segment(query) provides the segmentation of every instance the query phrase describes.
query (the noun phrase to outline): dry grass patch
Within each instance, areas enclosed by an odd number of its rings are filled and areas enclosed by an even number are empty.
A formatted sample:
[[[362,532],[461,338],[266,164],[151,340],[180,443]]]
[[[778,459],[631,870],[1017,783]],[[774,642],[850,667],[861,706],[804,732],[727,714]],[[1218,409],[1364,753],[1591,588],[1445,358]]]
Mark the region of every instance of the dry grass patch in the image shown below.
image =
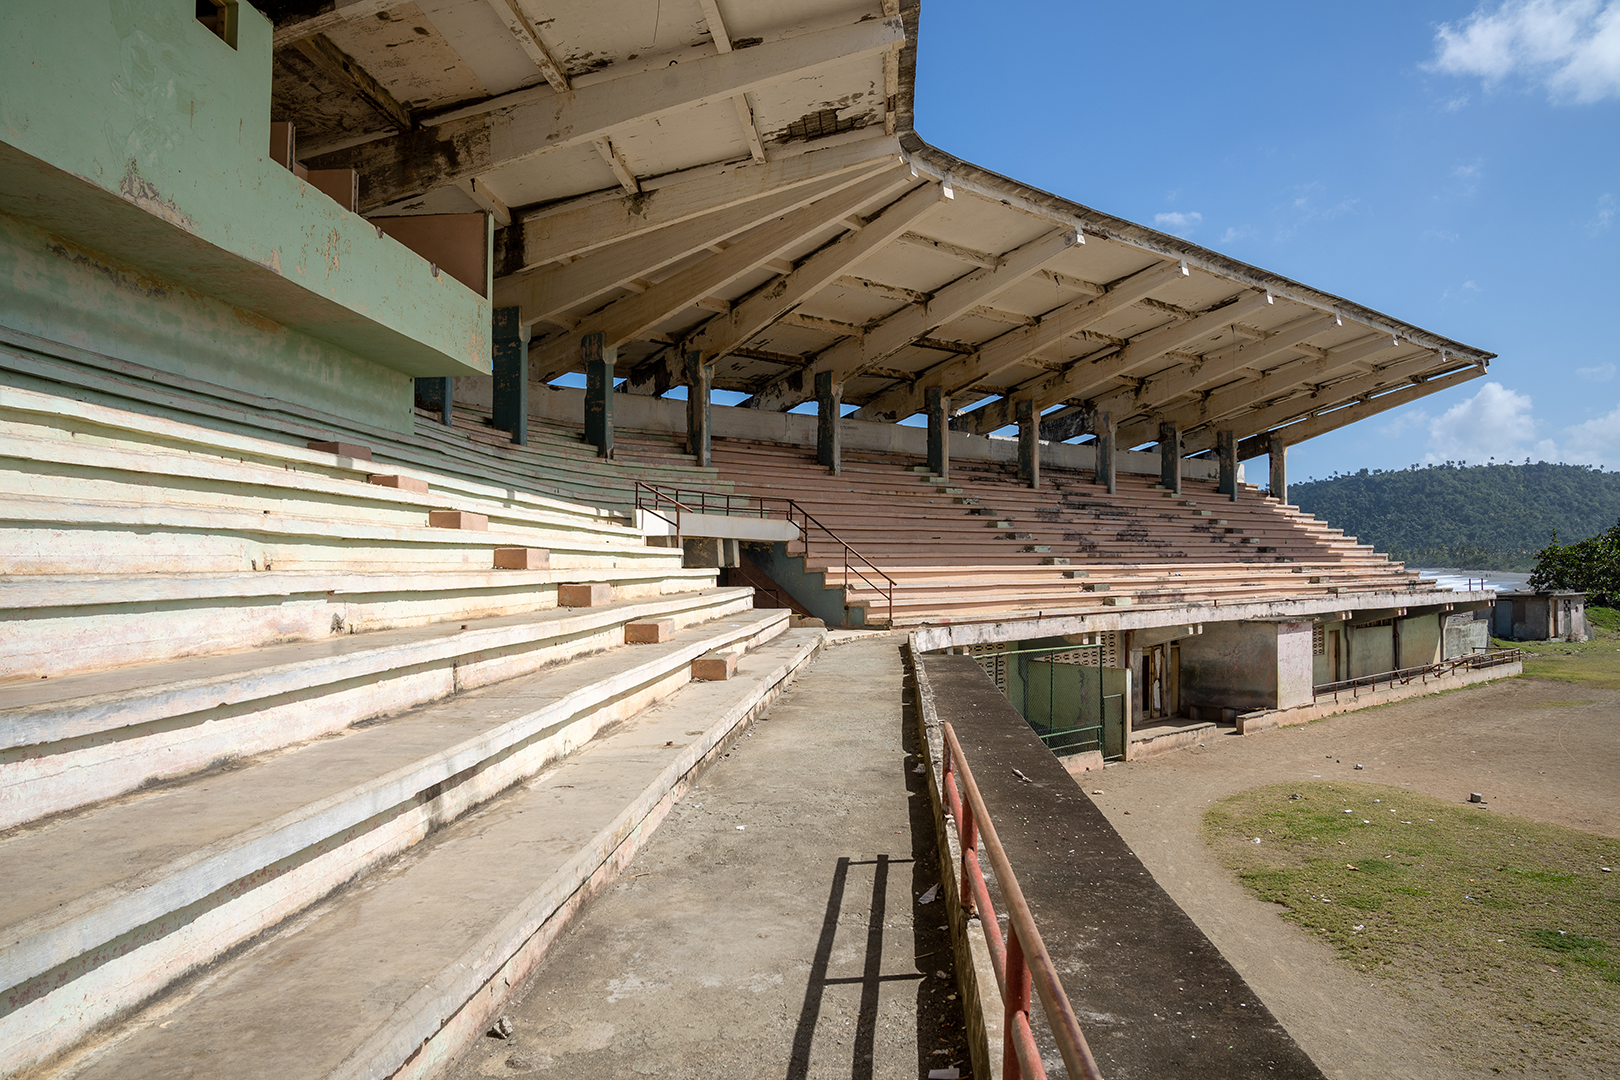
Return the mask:
[[[1402,990],[1451,1016],[1461,1049],[1482,1069],[1564,1076],[1620,1077],[1620,841],[1496,814],[1488,809],[1376,785],[1312,782],[1272,785],[1238,793],[1218,803],[1205,814],[1206,837],[1222,860],[1259,898],[1284,906],[1284,917],[1329,941],[1347,964],[1394,980]]]

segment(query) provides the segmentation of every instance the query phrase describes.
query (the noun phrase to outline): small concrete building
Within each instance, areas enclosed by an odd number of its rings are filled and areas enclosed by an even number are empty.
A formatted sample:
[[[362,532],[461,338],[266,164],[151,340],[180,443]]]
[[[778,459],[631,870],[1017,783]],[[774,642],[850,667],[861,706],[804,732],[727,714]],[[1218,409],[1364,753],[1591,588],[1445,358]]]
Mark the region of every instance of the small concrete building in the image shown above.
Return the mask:
[[[1579,643],[1591,639],[1591,630],[1584,611],[1585,593],[1569,591],[1523,592],[1502,593],[1496,598],[1494,632],[1498,638],[1519,641],[1561,640]]]

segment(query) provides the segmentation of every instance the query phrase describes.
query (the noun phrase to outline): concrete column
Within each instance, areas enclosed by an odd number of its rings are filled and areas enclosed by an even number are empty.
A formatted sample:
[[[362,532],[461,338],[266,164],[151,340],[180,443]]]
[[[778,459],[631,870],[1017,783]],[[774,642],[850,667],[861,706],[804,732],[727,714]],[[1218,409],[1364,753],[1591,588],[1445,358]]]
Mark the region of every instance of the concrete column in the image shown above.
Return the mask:
[[[438,411],[440,415],[440,422],[447,426],[452,425],[453,391],[453,379],[448,377],[415,378],[415,404],[421,408]]]
[[[1109,495],[1117,492],[1117,424],[1110,412],[1101,412],[1096,415],[1094,423],[1095,446],[1095,482],[1105,487]]]
[[[1237,501],[1237,442],[1234,430],[1217,430],[1218,486],[1218,492],[1229,496],[1232,501]]]
[[[525,445],[528,408],[528,349],[529,329],[521,324],[519,307],[503,307],[494,310],[493,329],[493,356],[492,419],[494,428],[511,434],[513,444]]]
[[[1269,482],[1271,495],[1281,502],[1287,503],[1287,469],[1286,460],[1288,446],[1277,436],[1273,435],[1268,439],[1269,457]]]
[[[585,400],[585,441],[596,447],[599,458],[611,458],[613,453],[613,400],[614,370],[617,348],[606,346],[604,333],[596,332],[583,335],[581,339],[581,356],[586,368],[587,382]]]
[[[925,403],[928,427],[927,446],[929,472],[943,478],[949,478],[948,417],[950,409],[950,400],[938,386],[925,389]]]
[[[815,381],[818,420],[817,435],[817,462],[826,467],[835,475],[841,473],[841,412],[843,383],[834,381],[832,372],[824,371],[816,374]]]
[[[1040,484],[1040,453],[1039,448],[1040,416],[1032,401],[1024,400],[1015,403],[1015,415],[1018,426],[1018,479],[1037,489]]]
[[[685,377],[688,389],[687,404],[687,450],[695,457],[697,466],[704,467],[710,466],[711,452],[711,392],[714,367],[712,363],[704,363],[701,353],[693,351],[684,353]]]
[[[1159,446],[1161,458],[1161,484],[1173,493],[1180,494],[1182,487],[1182,448],[1181,433],[1175,425],[1161,422],[1159,433]]]

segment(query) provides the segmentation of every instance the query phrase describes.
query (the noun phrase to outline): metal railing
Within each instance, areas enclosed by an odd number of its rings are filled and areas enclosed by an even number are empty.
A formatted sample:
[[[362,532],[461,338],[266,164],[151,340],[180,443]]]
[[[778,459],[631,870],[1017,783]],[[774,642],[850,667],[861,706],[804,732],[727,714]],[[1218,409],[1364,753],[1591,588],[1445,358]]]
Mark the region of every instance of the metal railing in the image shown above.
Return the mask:
[[[1016,879],[951,724],[941,723],[946,748],[942,786],[948,810],[958,824],[961,852],[961,900],[964,910],[978,913],[1004,1005],[1003,1077],[1007,1080],[1046,1080],[1045,1069],[1035,1040],[1030,1018],[1032,982],[1041,1002],[1071,1080],[1101,1080],[1101,1075]],[[978,857],[980,835],[1008,910],[1008,934],[1003,937]]]
[[[711,492],[699,489],[671,489],[635,480],[635,509],[643,510],[674,526],[677,546],[681,544],[681,518],[683,513],[749,517],[785,520],[798,528],[807,570],[812,557],[812,535],[816,534],[835,545],[836,557],[841,556],[845,588],[853,575],[869,589],[885,597],[888,624],[893,627],[895,580],[873,564],[791,498]],[[659,508],[668,507],[675,516],[670,517]]]
[[[1406,685],[1415,681],[1421,683],[1454,675],[1460,670],[1480,670],[1520,662],[1523,656],[1522,650],[1514,648],[1500,649],[1477,648],[1470,654],[1432,664],[1404,668],[1315,686],[1312,693],[1315,698],[1330,696],[1337,700],[1339,693],[1348,692],[1354,698],[1362,690],[1370,691],[1381,685]]]

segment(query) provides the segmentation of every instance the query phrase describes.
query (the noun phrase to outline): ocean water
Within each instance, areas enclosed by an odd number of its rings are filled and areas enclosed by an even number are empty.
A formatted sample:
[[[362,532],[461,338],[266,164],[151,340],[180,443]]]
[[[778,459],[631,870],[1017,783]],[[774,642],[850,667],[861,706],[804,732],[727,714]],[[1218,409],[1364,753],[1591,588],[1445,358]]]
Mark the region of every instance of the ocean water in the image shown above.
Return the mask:
[[[1461,591],[1478,591],[1482,589],[1499,592],[1520,590],[1527,587],[1529,573],[1498,571],[1469,570],[1456,568],[1417,568],[1418,573],[1425,577],[1435,579],[1440,588]]]

